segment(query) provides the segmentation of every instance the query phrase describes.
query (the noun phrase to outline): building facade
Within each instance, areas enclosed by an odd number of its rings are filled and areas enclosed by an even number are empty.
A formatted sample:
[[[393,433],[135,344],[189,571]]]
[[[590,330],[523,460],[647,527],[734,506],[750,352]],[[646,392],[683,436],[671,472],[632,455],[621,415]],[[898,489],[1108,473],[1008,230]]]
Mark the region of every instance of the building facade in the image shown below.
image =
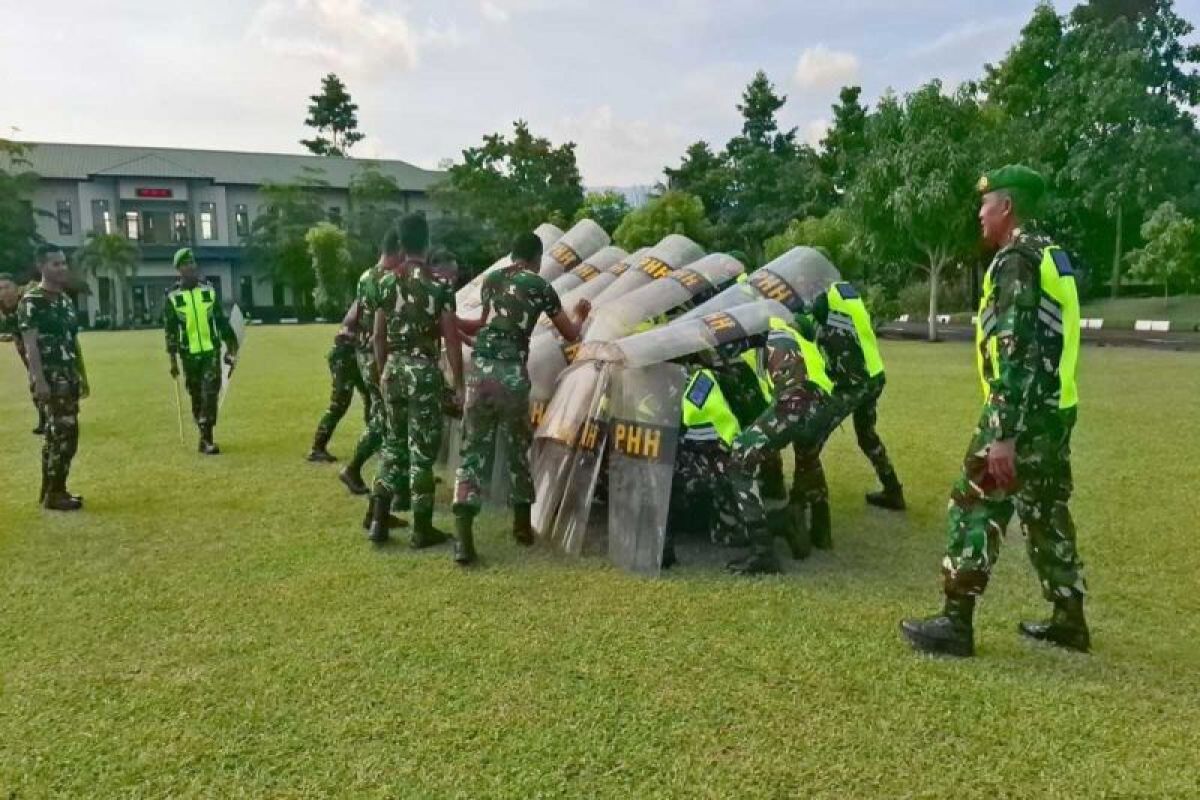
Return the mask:
[[[253,316],[285,316],[296,305],[291,288],[273,280],[268,270],[254,267],[244,259],[243,243],[264,205],[263,184],[293,182],[302,177],[317,178],[325,184],[316,190],[330,220],[337,221],[351,210],[350,181],[367,165],[395,178],[403,194],[399,211],[431,211],[428,190],[443,174],[398,161],[376,161],[308,156],[119,146],[31,143],[28,158],[40,179],[32,201],[38,214],[38,233],[71,254],[93,234],[118,234],[138,243],[142,260],[131,280],[132,309],[124,309],[125,300],[110,276],[87,275],[90,292],[80,298],[80,309],[93,324],[99,319],[131,319],[136,323],[152,323],[158,319],[163,296],[176,278],[171,258],[178,247],[193,247],[202,274],[218,288],[226,305],[236,303]]]

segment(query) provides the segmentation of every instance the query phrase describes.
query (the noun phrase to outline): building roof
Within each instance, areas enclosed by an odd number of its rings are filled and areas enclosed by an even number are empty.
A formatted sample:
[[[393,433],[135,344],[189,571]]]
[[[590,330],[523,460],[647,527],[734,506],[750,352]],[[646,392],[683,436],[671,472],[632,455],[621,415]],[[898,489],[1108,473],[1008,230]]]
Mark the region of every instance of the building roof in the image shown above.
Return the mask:
[[[32,164],[31,169],[45,179],[87,180],[95,176],[196,179],[209,179],[218,184],[258,185],[267,182],[289,182],[306,175],[324,180],[333,188],[347,188],[351,179],[363,165],[374,165],[381,172],[396,179],[401,189],[407,191],[425,191],[445,173],[420,168],[403,161],[321,157],[317,156],[181,149],[172,148],[51,143],[26,143],[31,146],[27,157]]]

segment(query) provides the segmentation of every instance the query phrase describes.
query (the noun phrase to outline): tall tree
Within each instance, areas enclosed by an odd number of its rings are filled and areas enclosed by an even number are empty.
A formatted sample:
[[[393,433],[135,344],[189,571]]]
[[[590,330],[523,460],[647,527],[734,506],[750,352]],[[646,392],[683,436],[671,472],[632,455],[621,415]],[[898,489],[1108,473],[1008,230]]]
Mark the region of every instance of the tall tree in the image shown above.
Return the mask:
[[[838,102],[832,106],[833,117],[831,125],[821,143],[820,166],[835,196],[830,198],[830,202],[835,202],[837,197],[844,193],[848,185],[854,181],[856,167],[866,150],[866,124],[869,110],[860,103],[861,87],[848,86],[841,89]]]
[[[383,173],[374,164],[363,165],[350,181],[349,188],[350,207],[346,220],[347,245],[352,262],[360,272],[375,261],[385,234],[396,222],[403,212],[403,193],[394,177]]]
[[[136,278],[142,255],[137,244],[120,234],[94,234],[89,234],[86,242],[74,255],[75,263],[94,278],[106,277],[112,281],[120,298],[121,310],[119,320],[121,325],[128,326],[132,321],[133,306],[132,295],[132,280]]]
[[[680,234],[688,237],[700,244],[708,244],[711,231],[705,215],[702,201],[694,195],[671,191],[653,199],[644,206],[629,213],[614,233],[614,241],[621,247],[631,252],[639,248],[651,246],[669,234]]]
[[[315,278],[315,300],[318,312],[334,319],[344,311],[354,293],[358,272],[351,258],[346,232],[331,222],[319,222],[305,233],[305,239]]]
[[[39,240],[32,201],[33,193],[39,177],[30,169],[31,163],[28,158],[29,146],[24,144],[0,138],[0,271],[22,278],[30,273],[34,260],[34,249]]]
[[[583,219],[591,219],[598,224],[611,236],[631,209],[625,195],[618,191],[605,191],[603,192],[590,192],[585,195],[583,203],[576,212],[573,221],[577,222]]]
[[[710,221],[716,222],[727,205],[731,176],[724,155],[715,154],[707,142],[699,141],[688,147],[678,168],[667,168],[663,171],[667,178],[665,189],[693,194],[701,199]]]
[[[309,175],[291,183],[265,183],[260,190],[264,199],[245,244],[246,259],[276,281],[292,288],[297,312],[310,312],[312,308],[312,294],[317,282],[305,237],[309,229],[324,219],[325,212],[317,192],[324,182]]]
[[[324,156],[346,157],[353,146],[364,138],[364,134],[357,131],[357,104],[353,103],[345,85],[336,74],[330,73],[322,79],[321,93],[311,96],[305,125],[316,130],[318,134],[315,138],[300,141],[313,154]]]

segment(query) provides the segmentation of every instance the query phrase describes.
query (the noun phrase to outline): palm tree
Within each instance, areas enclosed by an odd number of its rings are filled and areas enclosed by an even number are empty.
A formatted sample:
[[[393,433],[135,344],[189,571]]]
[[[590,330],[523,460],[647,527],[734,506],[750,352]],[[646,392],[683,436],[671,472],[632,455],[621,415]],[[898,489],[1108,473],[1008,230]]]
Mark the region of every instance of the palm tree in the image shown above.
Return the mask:
[[[124,326],[129,326],[132,316],[132,279],[136,277],[141,257],[140,249],[136,243],[117,233],[109,234],[90,233],[86,243],[76,252],[77,263],[96,278],[107,277],[111,279],[121,299],[122,319]]]

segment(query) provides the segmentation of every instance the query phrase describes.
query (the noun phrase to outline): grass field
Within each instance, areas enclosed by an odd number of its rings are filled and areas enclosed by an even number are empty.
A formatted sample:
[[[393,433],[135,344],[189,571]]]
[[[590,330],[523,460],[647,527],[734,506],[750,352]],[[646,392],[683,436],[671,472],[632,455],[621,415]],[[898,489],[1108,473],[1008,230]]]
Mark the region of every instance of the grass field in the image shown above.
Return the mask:
[[[88,498],[83,514],[55,515],[36,509],[38,442],[15,354],[0,351],[0,470],[7,478],[0,500],[0,797],[312,797],[1196,797],[1200,789],[1200,550],[1197,546],[1200,355],[1087,348],[1082,368],[1083,411],[1076,439],[1076,514],[1091,586],[1094,656],[1079,656],[1026,645],[1014,634],[1017,620],[1044,610],[1018,534],[1012,534],[978,620],[979,658],[966,662],[917,658],[898,640],[897,619],[936,608],[946,496],[974,420],[978,398],[966,345],[883,342],[890,375],[880,425],[909,494],[906,516],[865,509],[861,497],[873,479],[849,432],[836,433],[825,459],[833,492],[836,547],[769,579],[739,580],[693,562],[656,581],[621,574],[599,559],[571,562],[509,544],[500,516],[485,518],[480,542],[485,567],[466,573],[452,565],[447,547],[415,555],[403,547],[372,550],[357,527],[362,507],[335,482],[333,469],[301,461],[328,389],[323,356],[331,328],[254,328],[218,435],[225,455],[205,460],[177,441],[174,404],[159,335],[147,332],[85,335],[94,389],[82,416],[82,446],[71,487]],[[355,407],[331,448],[344,456],[362,422]]]
[[[1122,328],[1132,328],[1137,320],[1169,320],[1174,330],[1187,330],[1200,329],[1200,295],[1183,295],[1174,297],[1097,299],[1086,304],[1081,311],[1084,317],[1105,319],[1105,327]]]

